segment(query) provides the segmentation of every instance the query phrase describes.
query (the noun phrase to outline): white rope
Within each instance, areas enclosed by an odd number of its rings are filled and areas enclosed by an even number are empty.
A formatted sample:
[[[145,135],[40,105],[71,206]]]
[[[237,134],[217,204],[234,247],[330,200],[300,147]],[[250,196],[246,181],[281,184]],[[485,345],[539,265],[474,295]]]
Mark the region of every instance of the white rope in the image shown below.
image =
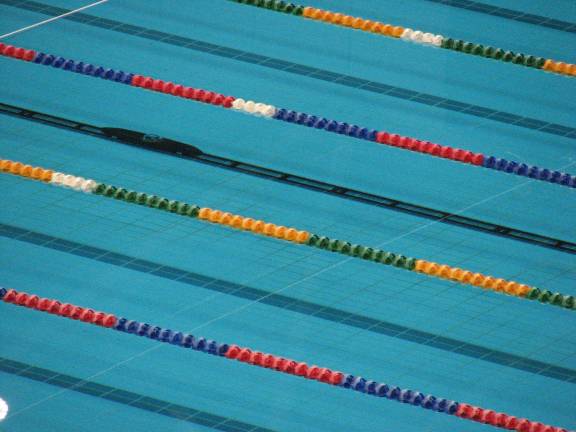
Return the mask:
[[[66,13],[31,25],[11,32],[0,36],[0,40],[8,37],[40,26],[57,20],[71,15],[103,3],[108,2],[108,0],[101,0],[94,3],[87,5],[75,10],[70,11]]]

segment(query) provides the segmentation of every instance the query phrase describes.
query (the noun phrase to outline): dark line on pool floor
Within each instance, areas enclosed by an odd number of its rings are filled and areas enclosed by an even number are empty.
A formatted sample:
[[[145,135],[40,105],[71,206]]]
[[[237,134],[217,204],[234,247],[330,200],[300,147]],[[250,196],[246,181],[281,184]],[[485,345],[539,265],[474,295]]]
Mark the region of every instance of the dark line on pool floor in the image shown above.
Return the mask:
[[[427,0],[427,1],[481,13],[498,17],[554,29],[571,33],[576,33],[576,23],[573,23],[542,16],[505,8],[470,0]]]
[[[325,306],[270,292],[172,267],[125,255],[5,224],[0,223],[0,236],[28,243],[124,268],[141,272],[190,285],[283,309],[305,315],[364,330],[402,340],[473,358],[570,383],[576,383],[576,370],[570,369],[469,343],[400,325]]]
[[[576,139],[576,128],[548,122],[505,112],[472,104],[457,101],[365,79],[329,71],[270,57],[159,31],[82,13],[78,13],[64,18],[64,19],[104,29],[150,40],[182,48],[278,70],[284,72],[384,95],[459,113],[473,116],[571,139]],[[2,4],[51,16],[62,15],[70,10],[27,0],[0,0]]]
[[[204,411],[131,392],[64,374],[5,358],[0,356],[0,371],[83,394],[96,397],[143,410],[221,431],[230,432],[273,432],[272,430],[241,422]]]

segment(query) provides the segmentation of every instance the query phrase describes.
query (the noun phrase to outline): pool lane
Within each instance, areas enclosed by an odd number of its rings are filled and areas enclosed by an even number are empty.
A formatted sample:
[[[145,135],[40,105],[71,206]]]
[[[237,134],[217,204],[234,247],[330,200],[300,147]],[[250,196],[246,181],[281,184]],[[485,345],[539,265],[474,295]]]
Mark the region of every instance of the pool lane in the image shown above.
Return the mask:
[[[417,383],[418,388],[465,395],[472,386],[475,392],[474,403],[480,403],[478,390],[485,388],[489,394],[496,387],[502,396],[497,405],[498,409],[514,409],[516,414],[536,417],[544,421],[570,422],[557,407],[569,403],[574,385],[499,367],[477,360],[464,359],[452,354],[440,355],[427,348],[414,349],[414,345],[408,342],[387,343],[384,337],[362,337],[362,332],[311,319],[299,320],[290,312],[275,313],[273,322],[268,306],[262,305],[210,326],[201,332],[212,337],[241,340],[262,349],[281,350],[296,358],[313,359],[336,368],[352,367],[375,376],[395,376],[396,382]],[[333,419],[335,423],[316,427],[320,430],[328,430],[343,424],[355,431],[378,423],[384,414],[392,426],[401,427],[407,415],[416,415],[416,424],[423,428],[428,422],[440,428],[459,423],[428,412],[421,415],[413,408],[327,387],[319,401],[312,401],[316,384],[232,363],[167,346],[158,349],[91,380],[175,403],[183,404],[268,428],[283,430],[294,424],[293,412],[297,412],[300,423],[317,424],[338,405],[348,407],[341,412],[345,419]],[[46,254],[34,245],[20,249],[27,257],[5,261],[18,271],[33,261],[38,269],[35,274],[20,274],[15,281],[29,291],[42,284],[41,295],[58,296],[63,300],[121,312],[133,317],[148,320],[175,328],[190,329],[236,304],[241,307],[244,303],[200,289],[173,282],[163,282],[151,275],[138,275],[129,270],[119,271],[105,264],[97,264],[81,258],[72,258],[59,254],[51,255],[49,263],[43,264],[38,260]],[[20,328],[17,338],[7,342],[5,349],[29,363],[83,377],[89,377],[151,347],[151,342],[97,329],[19,309],[6,309],[10,320],[5,329],[11,333]],[[98,272],[98,279],[91,279],[89,289],[72,291],[64,289],[65,282],[80,286],[85,276]],[[543,401],[536,389],[551,386],[555,389],[554,396]],[[48,275],[66,267],[75,269],[68,272],[66,279]],[[513,399],[519,392],[532,395],[523,397],[524,407],[519,407]],[[26,352],[25,339],[39,348],[34,353]],[[41,332],[25,324],[31,320],[47,329]],[[468,381],[476,374],[484,377],[481,385]],[[197,306],[179,315],[173,313],[187,306]],[[466,375],[454,376],[453,370],[466,370]],[[159,287],[166,296],[157,299]],[[61,335],[63,344],[54,339],[54,335]],[[224,394],[226,410],[220,411]],[[275,419],[268,419],[270,411],[275,412]],[[430,362],[437,362],[438,367],[430,368]],[[120,293],[114,288],[119,286],[124,287]],[[305,409],[312,404],[314,412]]]
[[[200,421],[205,420],[205,424],[213,424],[213,417],[208,414],[197,416],[198,423],[193,425],[173,417],[152,412],[153,408],[137,408],[108,400],[96,398],[93,394],[96,386],[90,385],[83,388],[84,392],[78,392],[70,391],[37,406],[30,413],[16,417],[9,423],[11,430],[31,431],[48,430],[61,430],[69,431],[81,429],[87,432],[96,432],[104,429],[113,431],[125,429],[128,424],[133,431],[145,431],[152,427],[158,430],[192,430],[202,432],[212,432],[219,429],[200,425]],[[33,402],[42,397],[48,398],[61,389],[58,385],[40,383],[31,378],[12,375],[0,370],[0,377],[3,392],[9,394],[8,402],[12,412]],[[67,375],[59,376],[67,380],[76,378]],[[109,397],[120,396],[126,396],[122,393],[117,392]],[[4,369],[6,363],[2,362],[0,368]],[[93,415],[96,411],[100,415]]]
[[[256,301],[271,306],[353,327],[399,339],[421,344],[461,355],[470,357],[568,382],[576,382],[576,370],[565,368],[496,350],[471,343],[400,325],[380,319],[376,319],[315,303],[301,300],[281,294],[274,294],[268,291],[215,278],[142,259],[36,232],[9,225],[0,224],[0,236],[62,252],[153,275],[164,279],[201,287],[208,290],[252,301]]]
[[[540,246],[568,253],[576,253],[576,243],[563,239],[559,239],[533,232],[524,231],[497,223],[475,219],[464,216],[403,201],[334,184],[273,169],[204,152],[195,145],[173,140],[169,138],[154,136],[154,140],[149,140],[150,135],[146,133],[127,129],[102,127],[6,104],[0,104],[2,114],[16,118],[66,130],[72,132],[148,150],[162,153],[219,168],[297,187],[373,206],[424,218],[438,223],[447,224]]]
[[[574,5],[567,1],[552,5],[548,2],[544,1],[535,1],[528,4],[523,4],[521,9],[517,9],[519,4],[511,0],[490,0],[483,2],[464,0],[424,0],[450,6],[458,7],[480,13],[484,13],[506,19],[524,22],[537,26],[546,27],[559,31],[576,32],[576,23],[563,20],[574,15]]]
[[[63,427],[75,428],[81,425],[84,431],[120,428],[125,424],[130,424],[131,430],[147,430],[151,427],[170,429],[178,428],[181,421],[193,424],[196,431],[232,431],[269,432],[273,431],[203,411],[139,394],[85,380],[69,375],[0,357],[0,374],[3,374],[3,390],[6,394],[19,396],[26,394],[49,398],[59,390],[71,392],[57,396],[76,408],[65,412],[65,423],[63,424],[60,405],[47,402],[52,411],[51,415],[45,415],[43,407],[35,411],[35,415],[22,416],[12,423],[16,427],[31,430],[41,430],[49,428],[57,430]],[[11,399],[11,409],[15,410],[35,402],[33,398],[21,398],[15,400]],[[86,421],[92,409],[106,410],[107,415],[97,420]],[[118,409],[117,404],[129,407],[129,409]],[[94,398],[100,399],[96,403]],[[140,410],[137,415],[135,410]]]

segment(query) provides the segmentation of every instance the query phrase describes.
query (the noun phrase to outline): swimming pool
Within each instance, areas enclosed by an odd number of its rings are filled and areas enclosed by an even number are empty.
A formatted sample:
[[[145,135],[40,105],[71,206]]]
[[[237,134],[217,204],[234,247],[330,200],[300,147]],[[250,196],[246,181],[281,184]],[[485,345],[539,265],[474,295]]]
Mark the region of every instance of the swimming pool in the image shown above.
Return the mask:
[[[2,173],[0,223],[0,285],[172,329],[275,354],[565,428],[576,428],[576,391],[575,320],[573,311],[346,256],[125,203]],[[130,129],[191,144],[207,153],[435,210],[444,211],[570,243],[576,242],[574,188],[491,170],[271,119],[267,119],[1,56],[1,157],[232,213],[495,276],[576,296],[576,258],[569,248],[547,247],[465,225],[447,224],[395,205],[374,205],[243,173],[103,139],[90,126]],[[150,2],[128,1],[102,3],[71,20],[60,20],[11,37],[4,42],[48,53],[287,108],[575,174],[574,78],[406,42],[226,1]],[[11,407],[0,431],[118,430],[271,431],[482,431],[496,428],[451,416],[200,353],[2,303],[0,314],[0,396]],[[497,15],[488,6],[479,11],[428,0],[354,2],[314,0],[316,6],[563,61],[574,60],[576,7],[570,3],[484,1],[483,5],[495,5],[531,14],[528,22]],[[0,0],[2,34],[82,6],[82,2]]]

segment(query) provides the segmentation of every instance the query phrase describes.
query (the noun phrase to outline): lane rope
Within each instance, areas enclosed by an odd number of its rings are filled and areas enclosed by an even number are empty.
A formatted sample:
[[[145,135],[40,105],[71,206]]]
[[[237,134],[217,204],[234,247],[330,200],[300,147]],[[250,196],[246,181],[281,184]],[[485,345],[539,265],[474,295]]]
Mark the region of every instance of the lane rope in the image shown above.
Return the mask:
[[[322,9],[286,2],[282,0],[228,0],[236,3],[253,6],[325,23],[371,33],[421,45],[455,51],[461,53],[509,63],[554,73],[569,77],[576,76],[576,64],[568,63],[512,51],[448,37],[442,35],[371,20]]]
[[[208,90],[190,87],[142,75],[135,74],[94,65],[32,50],[0,43],[0,55],[11,58],[30,62],[92,77],[99,78],[195,101],[222,107],[255,116],[273,119],[330,132],[418,153],[424,155],[450,160],[454,162],[485,168],[576,189],[576,175],[540,167],[439,144],[389,132],[372,129],[349,123],[329,119],[314,115],[278,107],[265,103],[242,99]]]
[[[214,340],[161,327],[72,304],[0,287],[0,298],[3,302],[83,322],[172,345],[267,369],[308,379],[377,397],[380,397],[472,421],[478,422],[505,429],[521,432],[570,432],[565,429],[471,405],[380,382],[322,367],[237,345],[218,342]]]
[[[256,235],[261,235],[306,246],[313,247],[355,258],[362,259],[462,284],[481,288],[495,292],[529,300],[537,300],[543,304],[561,307],[572,311],[576,310],[576,297],[541,289],[514,281],[483,274],[448,265],[411,257],[363,245],[319,235],[292,227],[288,227],[219,210],[187,203],[95,181],[95,180],[24,164],[24,163],[0,158],[0,172],[14,175],[77,191],[101,196],[198,219],[204,222],[221,225]]]

